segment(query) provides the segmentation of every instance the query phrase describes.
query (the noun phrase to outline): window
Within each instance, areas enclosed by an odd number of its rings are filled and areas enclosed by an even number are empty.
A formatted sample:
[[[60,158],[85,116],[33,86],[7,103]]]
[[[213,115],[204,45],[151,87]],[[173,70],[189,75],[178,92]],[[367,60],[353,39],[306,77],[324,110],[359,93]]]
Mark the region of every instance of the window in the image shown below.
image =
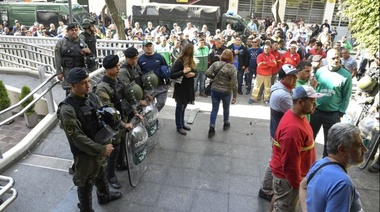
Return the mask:
[[[239,1],[238,10],[238,14],[243,18],[253,15],[253,17],[258,17],[256,18],[264,20],[266,16],[273,17],[273,15],[271,11],[272,5],[272,0],[241,0]]]
[[[349,22],[349,20],[348,18],[343,16],[341,12],[343,8],[341,0],[340,0],[335,3],[333,17],[331,23],[331,25],[335,26],[339,26],[343,27],[348,26]]]
[[[302,17],[305,23],[314,23],[315,21],[320,24],[321,23],[323,23],[323,18],[325,7],[325,3],[320,0],[288,0],[286,1],[285,16],[285,20],[293,22],[301,17]]]

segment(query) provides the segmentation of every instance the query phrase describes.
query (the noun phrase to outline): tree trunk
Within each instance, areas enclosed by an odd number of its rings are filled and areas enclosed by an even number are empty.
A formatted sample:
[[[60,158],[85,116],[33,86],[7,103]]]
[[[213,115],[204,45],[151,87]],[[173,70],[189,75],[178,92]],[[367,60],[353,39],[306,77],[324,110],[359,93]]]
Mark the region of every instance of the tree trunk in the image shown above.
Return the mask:
[[[101,21],[103,22],[103,26],[106,26],[105,19],[105,9],[107,8],[107,4],[106,6],[105,4],[101,11]]]
[[[115,23],[115,24],[117,28],[118,35],[120,40],[126,40],[125,32],[124,31],[125,25],[124,27],[124,22],[121,18],[119,14],[115,5],[114,0],[105,0],[106,4],[111,15],[111,17]]]
[[[279,14],[279,8],[281,0],[272,0],[272,12],[276,22],[279,23],[281,23],[282,22],[280,17]]]

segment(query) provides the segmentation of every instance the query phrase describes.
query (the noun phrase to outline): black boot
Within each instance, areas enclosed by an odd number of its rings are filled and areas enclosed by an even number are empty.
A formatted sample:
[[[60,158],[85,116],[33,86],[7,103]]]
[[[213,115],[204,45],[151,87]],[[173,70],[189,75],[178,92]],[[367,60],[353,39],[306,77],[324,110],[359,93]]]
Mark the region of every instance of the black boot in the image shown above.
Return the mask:
[[[77,205],[80,210],[80,212],[92,212],[94,211],[92,207],[92,191],[93,185],[89,183],[86,183],[84,187],[78,187],[77,191],[78,195],[79,202],[78,205]]]
[[[99,175],[95,181],[95,185],[97,188],[97,193],[98,203],[101,204],[106,204],[110,202],[121,198],[122,197],[122,193],[120,192],[114,192],[109,190],[109,187],[105,174],[102,174],[100,177]]]
[[[111,186],[116,189],[120,189],[121,187],[115,172],[116,168],[116,161],[119,153],[120,147],[120,145],[114,145],[114,150],[110,155],[107,160],[107,179]]]
[[[212,127],[210,126],[208,133],[208,137],[211,138],[215,135],[215,131],[214,127]]]
[[[125,136],[123,136],[121,140],[119,153],[117,157],[116,168],[117,171],[124,171],[128,169],[128,167],[126,161],[126,145]]]

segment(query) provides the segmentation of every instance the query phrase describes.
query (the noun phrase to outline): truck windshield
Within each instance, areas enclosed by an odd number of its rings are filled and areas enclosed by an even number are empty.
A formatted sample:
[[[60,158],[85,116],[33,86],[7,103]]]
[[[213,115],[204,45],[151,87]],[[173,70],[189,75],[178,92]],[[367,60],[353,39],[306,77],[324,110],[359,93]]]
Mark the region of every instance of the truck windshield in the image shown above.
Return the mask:
[[[80,24],[82,23],[84,19],[91,19],[90,15],[88,14],[90,13],[82,12],[84,13],[80,13],[74,14],[74,21]]]

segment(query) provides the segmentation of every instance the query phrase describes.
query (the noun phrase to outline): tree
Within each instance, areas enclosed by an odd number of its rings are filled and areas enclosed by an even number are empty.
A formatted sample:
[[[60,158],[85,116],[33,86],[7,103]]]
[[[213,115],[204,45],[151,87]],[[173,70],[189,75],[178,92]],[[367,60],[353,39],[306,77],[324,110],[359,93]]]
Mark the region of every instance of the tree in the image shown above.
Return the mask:
[[[379,44],[380,46],[379,37],[379,1],[367,0],[346,0],[343,4],[343,15],[350,19],[349,27],[351,31],[352,37],[354,37],[359,45],[361,49],[367,49],[372,54],[379,51]]]
[[[124,30],[125,26],[124,25],[124,21],[122,20],[116,7],[115,4],[114,0],[105,0],[106,4],[111,15],[111,17],[115,23],[116,27],[117,27],[118,35],[120,40],[126,40],[126,38]]]

